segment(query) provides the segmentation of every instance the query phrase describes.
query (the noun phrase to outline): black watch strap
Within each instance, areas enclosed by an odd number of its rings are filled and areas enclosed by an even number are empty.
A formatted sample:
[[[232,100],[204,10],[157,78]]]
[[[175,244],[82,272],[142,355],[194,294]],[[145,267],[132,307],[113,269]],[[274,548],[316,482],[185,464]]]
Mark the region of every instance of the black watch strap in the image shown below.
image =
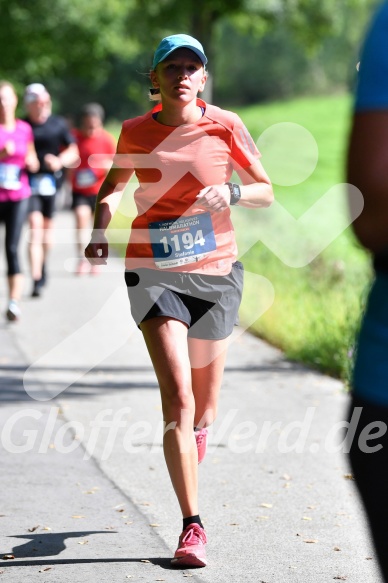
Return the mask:
[[[241,197],[241,193],[239,185],[235,183],[228,182],[227,184],[229,188],[230,192],[230,205],[235,205],[240,201]]]

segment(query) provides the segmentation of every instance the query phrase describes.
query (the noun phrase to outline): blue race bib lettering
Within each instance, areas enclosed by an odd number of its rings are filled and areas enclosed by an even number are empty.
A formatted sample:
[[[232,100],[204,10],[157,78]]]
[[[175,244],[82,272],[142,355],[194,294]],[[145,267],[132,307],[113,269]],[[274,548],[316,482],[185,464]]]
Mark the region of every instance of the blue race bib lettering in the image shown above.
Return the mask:
[[[31,176],[30,177],[30,181],[31,193],[34,195],[51,196],[55,195],[56,191],[56,184],[55,177],[51,174],[36,174]]]
[[[92,186],[97,182],[97,178],[94,172],[90,169],[82,169],[78,171],[77,171],[75,179],[75,185],[80,188],[84,188]]]
[[[21,170],[18,166],[13,164],[1,163],[0,166],[0,187],[9,190],[19,190],[22,185],[20,179]]]
[[[211,219],[210,212],[196,215],[149,223],[149,229],[152,249],[155,263],[157,267],[164,269],[176,267],[199,261],[201,260],[216,248],[215,236]]]

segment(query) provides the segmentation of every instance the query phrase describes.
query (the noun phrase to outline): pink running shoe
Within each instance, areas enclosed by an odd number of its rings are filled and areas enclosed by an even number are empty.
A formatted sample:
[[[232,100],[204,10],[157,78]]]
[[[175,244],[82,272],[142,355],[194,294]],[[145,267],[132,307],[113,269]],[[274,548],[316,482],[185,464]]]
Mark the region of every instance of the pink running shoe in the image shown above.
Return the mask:
[[[182,532],[179,538],[178,547],[172,560],[171,559],[171,564],[175,566],[186,567],[204,567],[207,563],[205,546],[207,542],[206,534],[203,528],[198,524],[192,523]]]
[[[198,454],[198,465],[202,462],[204,458],[206,453],[208,432],[207,428],[203,428],[199,430],[194,431],[197,446]]]
[[[100,265],[94,264],[93,264],[90,269],[90,273],[93,275],[96,275],[100,274],[101,270]]]
[[[91,267],[89,263],[86,259],[80,259],[77,266],[76,273],[78,275],[82,275],[86,274],[90,272],[90,267]]]

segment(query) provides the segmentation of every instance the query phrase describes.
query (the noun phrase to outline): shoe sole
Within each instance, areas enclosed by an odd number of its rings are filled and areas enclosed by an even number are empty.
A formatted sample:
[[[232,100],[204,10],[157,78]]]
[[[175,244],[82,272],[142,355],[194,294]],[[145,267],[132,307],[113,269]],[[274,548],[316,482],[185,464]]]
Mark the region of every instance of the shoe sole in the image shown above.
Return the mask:
[[[204,567],[208,564],[207,563],[206,559],[201,559],[194,555],[188,555],[190,554],[180,557],[175,557],[171,560],[171,564],[174,566],[189,567]]]
[[[31,297],[39,297],[42,295],[43,291],[43,285],[39,283],[35,283],[37,284],[34,284],[33,289],[31,295]]]
[[[13,322],[18,320],[19,318],[19,316],[10,311],[7,311],[6,316],[8,321]]]

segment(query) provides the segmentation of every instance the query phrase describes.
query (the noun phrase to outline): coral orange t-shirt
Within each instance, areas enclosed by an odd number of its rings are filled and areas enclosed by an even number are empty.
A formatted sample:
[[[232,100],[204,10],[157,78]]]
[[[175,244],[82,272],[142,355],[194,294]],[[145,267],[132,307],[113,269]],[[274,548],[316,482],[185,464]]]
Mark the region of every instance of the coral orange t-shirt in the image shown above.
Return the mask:
[[[113,137],[101,127],[93,136],[87,136],[81,131],[75,128],[73,131],[79,151],[80,163],[78,167],[72,171],[72,188],[74,192],[85,195],[97,195],[98,192],[110,166],[109,163],[113,158],[116,149],[116,145]]]
[[[237,248],[229,208],[224,211],[211,214],[198,206],[193,205],[200,190],[207,186],[223,184],[230,180],[233,170],[248,168],[260,157],[260,153],[240,118],[234,113],[226,111],[197,99],[197,103],[204,111],[202,118],[195,123],[174,127],[160,124],[153,115],[162,108],[160,104],[144,115],[124,122],[118,144],[116,162],[118,166],[133,168],[139,183],[134,195],[138,213],[133,222],[126,254],[126,269],[132,269],[143,267],[173,271],[225,275],[230,272],[237,255]]]

